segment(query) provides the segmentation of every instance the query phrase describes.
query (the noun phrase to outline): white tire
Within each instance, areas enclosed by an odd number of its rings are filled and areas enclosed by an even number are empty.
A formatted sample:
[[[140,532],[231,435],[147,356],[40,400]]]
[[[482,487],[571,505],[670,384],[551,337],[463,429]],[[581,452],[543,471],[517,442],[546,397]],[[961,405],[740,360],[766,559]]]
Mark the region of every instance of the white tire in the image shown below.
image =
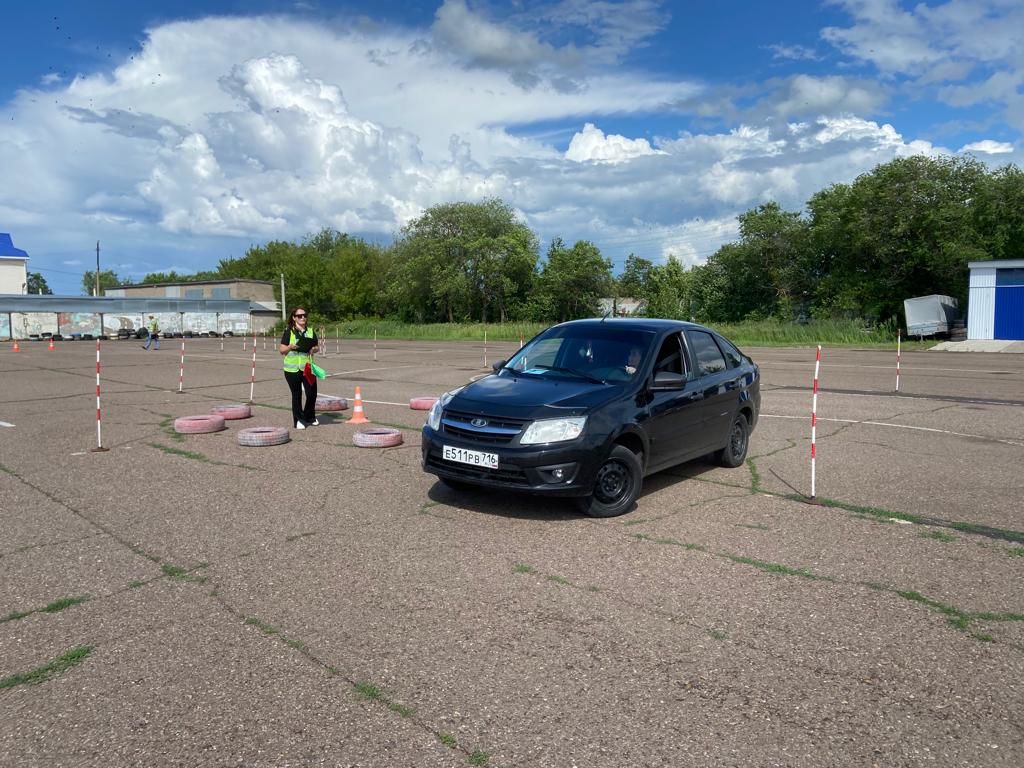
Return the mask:
[[[226,420],[231,420],[248,418],[252,415],[250,406],[246,404],[227,404],[225,405],[216,405],[211,408],[211,413],[222,416]]]
[[[410,400],[410,408],[413,410],[421,410],[428,411],[437,402],[438,398],[436,397],[415,397]]]
[[[290,441],[290,434],[288,428],[278,427],[255,427],[239,430],[238,435],[238,445],[252,447],[260,447],[284,444]]]
[[[367,428],[356,431],[353,435],[353,442],[357,447],[374,448],[383,448],[401,445],[403,441],[403,437],[401,431],[397,429],[382,427]]]
[[[224,417],[216,414],[203,414],[205,415],[186,416],[175,419],[174,426],[175,432],[185,434],[211,433],[221,431],[226,428]]]

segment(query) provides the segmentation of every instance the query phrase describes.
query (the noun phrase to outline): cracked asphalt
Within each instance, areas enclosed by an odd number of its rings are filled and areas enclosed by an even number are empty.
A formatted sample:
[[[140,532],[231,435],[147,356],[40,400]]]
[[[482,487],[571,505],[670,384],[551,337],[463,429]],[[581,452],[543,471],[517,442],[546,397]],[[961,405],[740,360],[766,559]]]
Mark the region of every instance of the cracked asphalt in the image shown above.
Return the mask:
[[[243,427],[289,425],[288,396],[277,353],[257,342],[256,382],[251,381],[252,350],[237,339],[187,341],[183,377],[178,339],[147,353],[131,342],[104,342],[102,349],[102,453],[97,448],[95,346],[87,341],[0,351],[0,755],[5,766],[579,766],[1021,766],[1024,757],[1024,355],[903,351],[900,393],[895,392],[895,352],[829,348],[823,350],[817,432],[816,503],[808,503],[812,348],[748,349],[762,369],[762,411],[746,466],[731,471],[697,461],[651,476],[634,512],[608,521],[584,518],[565,502],[481,491],[453,493],[419,468],[419,429],[425,413],[408,408],[410,398],[437,394],[482,373],[516,344],[332,341],[318,362],[332,374],[319,391],[351,399],[358,384],[372,423],[403,429],[404,445],[384,450],[355,448],[347,412],[326,415],[283,447],[241,448],[234,434]],[[214,434],[174,435],[172,419],[247,400],[253,390],[253,417]]]

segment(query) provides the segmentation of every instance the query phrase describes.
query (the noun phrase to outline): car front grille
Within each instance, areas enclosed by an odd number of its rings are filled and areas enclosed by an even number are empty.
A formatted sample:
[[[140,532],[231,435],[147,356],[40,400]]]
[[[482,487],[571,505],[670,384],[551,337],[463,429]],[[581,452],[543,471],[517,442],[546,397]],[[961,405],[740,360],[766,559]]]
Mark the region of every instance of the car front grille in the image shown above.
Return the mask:
[[[509,444],[521,434],[529,420],[492,417],[482,417],[476,414],[448,410],[443,413],[441,427],[441,432],[445,434],[479,443],[494,444]],[[473,424],[474,420],[486,422],[478,427]]]

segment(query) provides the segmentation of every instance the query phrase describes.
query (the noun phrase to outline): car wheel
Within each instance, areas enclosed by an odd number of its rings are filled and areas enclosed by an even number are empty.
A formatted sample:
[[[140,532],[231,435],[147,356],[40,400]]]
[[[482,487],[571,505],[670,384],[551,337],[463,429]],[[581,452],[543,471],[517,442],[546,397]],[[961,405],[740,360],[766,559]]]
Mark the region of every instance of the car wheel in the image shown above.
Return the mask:
[[[729,439],[727,445],[716,453],[716,461],[722,466],[732,468],[739,467],[744,463],[747,453],[749,442],[749,427],[745,414],[739,413],[735,418],[729,434]]]
[[[615,445],[596,473],[592,494],[579,500],[579,506],[584,513],[592,517],[602,518],[618,516],[630,510],[639,494],[642,483],[642,464],[639,456],[624,446]]]

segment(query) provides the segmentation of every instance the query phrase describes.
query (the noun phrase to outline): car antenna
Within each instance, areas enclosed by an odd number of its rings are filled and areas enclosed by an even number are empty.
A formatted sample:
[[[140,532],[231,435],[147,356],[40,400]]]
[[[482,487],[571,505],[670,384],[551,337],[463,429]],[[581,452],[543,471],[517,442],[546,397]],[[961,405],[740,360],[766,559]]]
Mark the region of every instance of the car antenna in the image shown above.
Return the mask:
[[[611,310],[610,309],[605,312],[600,321],[601,322],[603,323],[606,318],[608,317],[611,312]]]

